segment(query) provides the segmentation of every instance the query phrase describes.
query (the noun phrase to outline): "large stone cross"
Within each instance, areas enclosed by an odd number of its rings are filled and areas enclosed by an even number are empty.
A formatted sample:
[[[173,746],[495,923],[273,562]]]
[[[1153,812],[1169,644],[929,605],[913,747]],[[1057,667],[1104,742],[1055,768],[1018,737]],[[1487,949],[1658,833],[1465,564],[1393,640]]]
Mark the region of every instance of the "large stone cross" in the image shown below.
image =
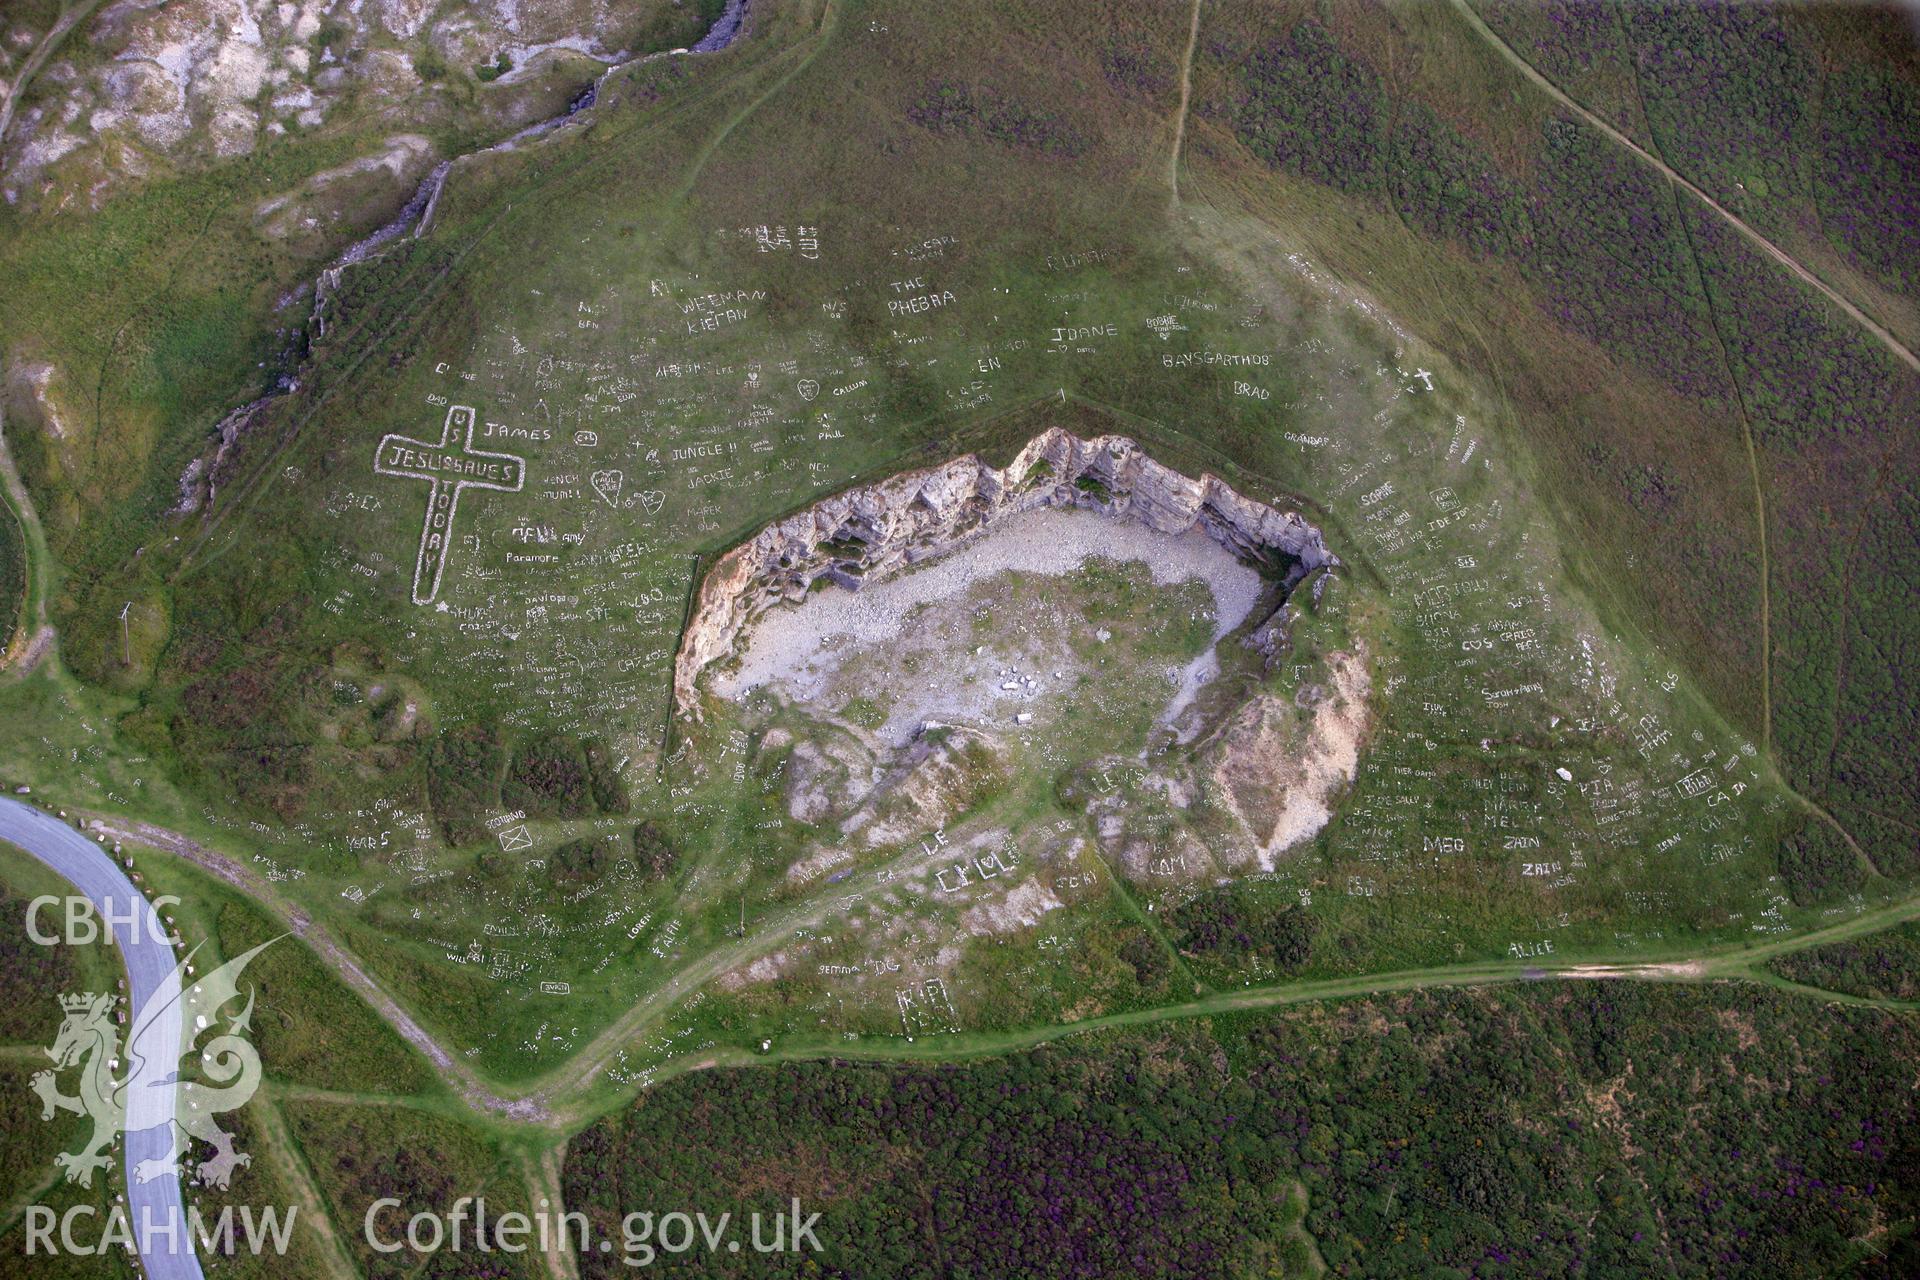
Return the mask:
[[[429,500],[413,579],[412,601],[424,606],[436,599],[451,543],[459,496],[467,487],[518,493],[525,479],[525,459],[515,455],[477,450],[471,444],[478,415],[472,407],[456,405],[449,408],[438,442],[425,442],[393,433],[382,437],[373,468],[378,474],[424,480],[430,483]]]

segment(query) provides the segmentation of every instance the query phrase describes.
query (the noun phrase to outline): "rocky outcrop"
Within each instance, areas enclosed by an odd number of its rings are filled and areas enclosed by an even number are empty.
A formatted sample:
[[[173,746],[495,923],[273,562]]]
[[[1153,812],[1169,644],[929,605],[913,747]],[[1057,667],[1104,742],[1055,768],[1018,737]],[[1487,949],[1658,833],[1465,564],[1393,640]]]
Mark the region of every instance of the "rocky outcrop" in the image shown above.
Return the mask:
[[[1222,546],[1274,576],[1289,590],[1310,572],[1339,564],[1317,529],[1299,516],[1247,498],[1210,473],[1190,478],[1155,461],[1133,440],[1118,435],[1084,439],[1054,427],[1029,442],[1004,469],[994,469],[972,454],[839,494],[769,526],[716,561],[701,588],[675,663],[675,701],[680,714],[699,719],[696,681],[705,666],[730,654],[750,621],[772,606],[799,601],[823,579],[850,590],[953,548],[1008,514],[1043,506],[1081,506],[1136,520],[1171,536],[1198,526]]]
[[[145,175],[245,156],[270,139],[367,126],[374,120],[415,130],[507,133],[545,118],[590,82],[598,67],[626,62],[640,52],[693,42],[703,29],[698,8],[672,0],[474,0],[455,5],[423,0],[114,0],[99,6],[17,6],[44,10],[81,9],[55,39],[30,13],[0,15],[0,198],[58,208],[100,205],[106,196]],[[744,5],[734,0],[695,49],[721,48],[739,29]],[[7,93],[29,70],[29,58],[45,42],[45,64],[31,78],[32,95]],[[410,177],[372,203],[380,208],[410,184]]]
[[[1198,766],[1210,784],[1206,789],[1241,832],[1227,859],[1229,871],[1272,871],[1285,852],[1303,847],[1328,824],[1341,794],[1352,785],[1371,722],[1371,679],[1363,647],[1327,655],[1325,683],[1302,684],[1290,700],[1262,691],[1246,701],[1203,750]]]

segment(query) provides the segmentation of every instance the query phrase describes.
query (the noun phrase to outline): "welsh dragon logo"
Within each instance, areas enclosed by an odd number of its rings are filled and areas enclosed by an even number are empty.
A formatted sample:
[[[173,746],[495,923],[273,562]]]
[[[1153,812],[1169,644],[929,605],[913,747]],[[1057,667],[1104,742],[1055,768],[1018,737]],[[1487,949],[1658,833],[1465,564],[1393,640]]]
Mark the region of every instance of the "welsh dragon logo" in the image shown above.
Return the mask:
[[[93,1173],[113,1163],[106,1151],[133,1115],[137,1129],[169,1124],[171,1141],[164,1158],[139,1161],[134,1174],[139,1183],[169,1173],[184,1173],[196,1139],[215,1150],[192,1171],[200,1183],[226,1189],[235,1169],[249,1164],[252,1157],[234,1148],[234,1136],[220,1127],[215,1117],[243,1106],[260,1086],[261,1068],[257,1052],[247,1039],[254,1000],[254,988],[248,986],[244,1008],[222,1020],[222,1009],[240,999],[239,978],[249,964],[274,938],[195,979],[187,972],[198,945],[135,1015],[123,1065],[115,1016],[120,996],[94,993],[61,995],[63,1022],[51,1047],[45,1050],[56,1067],[35,1073],[29,1084],[42,1101],[44,1121],[63,1111],[91,1117],[94,1125],[90,1140],[79,1152],[61,1152],[54,1158],[69,1182],[90,1187]],[[179,1065],[197,1047],[203,1081],[180,1079]],[[62,1094],[57,1076],[72,1067],[79,1070],[76,1095]],[[167,1108],[157,1119],[142,1123],[156,1105]]]

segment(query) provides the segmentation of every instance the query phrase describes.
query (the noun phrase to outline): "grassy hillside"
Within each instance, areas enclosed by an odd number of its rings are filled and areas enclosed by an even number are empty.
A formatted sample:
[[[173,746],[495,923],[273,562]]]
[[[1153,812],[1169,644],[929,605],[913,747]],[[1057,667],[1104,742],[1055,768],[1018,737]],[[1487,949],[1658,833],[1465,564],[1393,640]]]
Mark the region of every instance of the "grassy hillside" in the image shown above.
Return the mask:
[[[237,170],[161,186],[74,229],[12,237],[14,270],[44,311],[65,270],[93,282],[52,337],[101,371],[91,415],[140,445],[28,425],[15,442],[67,571],[61,654],[110,731],[88,749],[204,803],[194,828],[289,870],[288,895],[332,927],[437,1030],[506,1079],[541,1078],[662,991],[704,1001],[667,1035],[624,1043],[626,1082],[712,1038],[738,1046],[803,1025],[894,1035],[900,1008],[884,974],[904,933],[943,937],[956,1017],[999,1028],[1165,999],[1120,953],[1143,918],[1181,909],[1217,874],[1257,874],[1262,911],[1294,903],[1317,922],[1303,973],[1330,976],[1502,957],[1660,955],[1798,927],[1903,892],[1916,868],[1910,708],[1914,375],[1900,357],[1660,170],[1662,163],[1782,244],[1808,201],[1837,229],[1815,274],[1900,333],[1899,280],[1835,210],[1870,224],[1899,190],[1804,175],[1853,170],[1889,99],[1838,85],[1783,136],[1828,169],[1753,172],[1776,111],[1754,98],[1724,159],[1683,93],[1672,50],[1761,48],[1790,70],[1873,49],[1887,84],[1909,84],[1913,60],[1872,18],[1626,22],[1635,56],[1592,53],[1556,99],[1454,7],[1228,3],[1179,7],[800,3],[757,10],[750,38],[715,58],[657,60],[616,74],[577,126],[455,167],[430,230],[343,274],[303,343],[298,389],[258,406],[208,468],[209,508],[165,516],[198,436],[167,425],[246,401],[259,387],[273,281],[301,265],[257,248],[197,270],[237,203]],[[1134,751],[1118,701],[1086,695],[1083,732],[1019,756],[1015,786],[954,801],[955,834],[1013,839],[1045,877],[1054,834],[1077,833],[1110,865],[1085,903],[1009,937],[952,933],[964,913],[936,900],[861,899],[788,874],[841,835],[786,808],[779,751],[719,704],[702,727],[672,724],[669,664],[701,569],[762,523],[843,488],[979,447],[1000,458],[1048,426],[1132,435],[1171,467],[1210,472],[1317,523],[1344,563],[1292,665],[1249,676],[1243,690],[1305,708],[1340,652],[1367,655],[1365,760],[1324,832],[1265,863],[1249,857],[1244,796],[1168,803],[1164,777],[1125,781],[1119,835],[1077,778]],[[522,489],[465,493],[436,599],[412,603],[428,486],[374,471],[383,436],[435,441],[458,404],[476,407],[474,445],[525,460]],[[1180,877],[1123,862],[1135,840],[1196,851]],[[673,875],[627,880],[645,828],[673,845]],[[1276,978],[1269,956],[1198,969],[1215,988]],[[40,779],[64,751],[50,733],[12,748]],[[124,786],[66,779],[89,804],[131,805]],[[137,294],[142,320],[124,349],[108,313]],[[914,853],[906,839],[857,865],[877,878]],[[0,692],[45,724],[45,687]],[[1152,768],[1211,770],[1203,743]],[[1525,16],[1487,10],[1519,46]],[[1642,160],[1585,112],[1661,156]],[[867,968],[845,992],[819,969]]]
[[[825,1255],[660,1257],[686,1274],[1887,1275],[1913,1270],[1913,962],[1909,899],[1920,876],[1920,609],[1914,40],[1892,15],[1864,8],[1211,0],[1204,4],[761,0],[734,48],[625,67],[568,126],[454,163],[428,228],[309,288],[319,266],[390,216],[412,184],[342,185],[324,228],[291,235],[262,205],[383,144],[395,121],[352,118],[218,165],[166,167],[86,211],[0,207],[0,410],[39,519],[0,527],[0,610],[49,584],[57,638],[30,674],[0,673],[0,778],[57,806],[168,825],[135,857],[184,930],[227,956],[298,926],[261,958],[254,1030],[267,1082],[242,1121],[268,1193],[311,1214],[298,1274],[466,1274],[470,1259],[374,1254],[359,1225],[381,1195],[431,1209],[484,1192],[494,1213],[562,1197],[615,1243],[577,1270],[614,1275],[627,1211],[821,1209]],[[1049,429],[1129,437],[1159,463],[1311,523],[1340,562],[1222,639],[1187,737],[1158,718],[1213,633],[1212,594],[1096,558],[1071,577],[997,571],[861,650],[819,695],[673,698],[673,659],[715,560],[768,523],[849,490],[972,452],[997,467]],[[112,979],[104,958],[41,954],[16,936],[35,865],[0,856],[0,938],[14,1066],[50,1033],[42,989]],[[456,67],[423,82],[436,158],[491,143],[488,78]],[[40,1195],[56,1137],[27,1114],[0,1144],[9,1205]],[[446,1051],[437,1069],[354,992],[364,976]],[[482,450],[457,505],[394,452],[435,459]],[[987,709],[885,737],[921,687]],[[813,553],[856,563],[867,525],[821,523]],[[185,838],[232,859],[245,891],[184,865]],[[712,3],[654,13],[647,39],[680,43]],[[1106,511],[1138,496],[1084,475],[1065,497]],[[1550,981],[1590,965],[1665,982]],[[532,1253],[485,1258],[496,1275],[544,1274]],[[580,76],[536,86],[562,107]]]
[[[33,491],[64,581],[54,612],[70,635],[69,657],[96,678],[113,676],[105,646],[90,649],[91,617],[145,591],[136,558],[183,496],[182,476],[191,460],[209,450],[226,415],[293,376],[306,348],[315,276],[345,249],[398,215],[436,158],[461,155],[563,111],[605,68],[584,56],[549,57],[505,83],[493,67],[449,68],[422,37],[408,51],[413,93],[356,91],[316,125],[266,131],[238,157],[203,146],[211,124],[181,111],[186,138],[170,152],[111,135],[34,182],[29,197],[0,205],[0,406],[9,421],[8,442]],[[682,6],[651,2],[628,7],[618,47],[635,55],[689,46],[707,31],[722,5],[713,0]],[[126,37],[127,21],[82,21],[63,45],[64,73],[29,84],[19,112],[59,111],[74,88],[73,65],[87,71]],[[312,78],[408,44],[374,20],[357,34],[331,20],[305,29]],[[22,13],[23,29],[48,25]]]
[[[1683,645],[1725,709],[1772,743],[1783,770],[1801,794],[1827,805],[1884,870],[1906,867],[1914,856],[1915,819],[1903,784],[1883,774],[1888,743],[1904,740],[1884,685],[1912,649],[1907,622],[1876,593],[1907,594],[1917,569],[1894,545],[1911,521],[1905,483],[1916,467],[1909,422],[1920,399],[1920,374],[1657,171],[1551,100],[1447,12],[1349,6],[1332,15],[1257,5],[1221,8],[1203,33],[1195,167],[1219,184],[1219,200],[1252,209],[1498,387],[1548,472],[1572,542],[1594,558],[1592,588],[1617,602],[1619,625],[1652,618],[1665,642]],[[1889,15],[1593,6],[1488,8],[1522,46],[1540,50],[1547,28],[1560,34],[1540,70],[1779,243],[1898,332],[1910,332],[1911,290],[1884,274],[1870,286],[1809,246],[1807,200],[1839,200],[1836,174],[1869,172],[1908,131],[1882,128],[1887,99],[1844,93],[1818,71],[1864,58],[1878,89],[1896,100],[1916,83],[1915,51]],[[1688,76],[1709,77],[1725,99],[1688,91]],[[1901,178],[1871,199],[1905,200]],[[1848,652],[1874,654],[1862,669],[1847,666]],[[1869,219],[1862,202],[1837,228]],[[1312,127],[1337,113],[1341,128]]]

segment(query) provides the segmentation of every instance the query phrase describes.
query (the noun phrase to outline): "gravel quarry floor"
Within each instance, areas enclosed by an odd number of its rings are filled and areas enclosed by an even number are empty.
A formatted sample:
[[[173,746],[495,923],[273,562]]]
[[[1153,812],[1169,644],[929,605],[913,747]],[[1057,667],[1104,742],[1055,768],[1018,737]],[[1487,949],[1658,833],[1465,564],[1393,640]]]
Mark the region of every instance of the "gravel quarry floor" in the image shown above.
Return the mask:
[[[1134,520],[1077,509],[1045,508],[1008,517],[941,557],[853,592],[837,587],[824,587],[796,606],[774,608],[752,624],[739,668],[716,675],[713,687],[720,696],[739,701],[761,687],[773,688],[803,703],[833,695],[836,675],[857,655],[872,659],[876,647],[895,645],[919,649],[914,633],[924,631],[925,607],[957,599],[1007,571],[1058,577],[1074,575],[1093,557],[1144,564],[1158,587],[1201,581],[1213,596],[1214,642],[1245,620],[1261,590],[1261,577],[1196,527],[1179,536],[1164,535]],[[927,678],[934,673],[923,670],[887,682],[895,687],[871,691],[895,698],[881,736],[897,741],[916,730],[921,719],[943,713],[964,718],[994,718],[992,704],[1009,698],[1030,699],[1044,690],[1046,673],[1018,679],[1016,689],[1002,679],[956,682]],[[1176,676],[1174,713],[1217,666],[1211,646]],[[882,674],[871,660],[858,663],[868,675]],[[1055,653],[1046,661],[1064,665],[1065,653]],[[968,647],[951,659],[976,656]]]

